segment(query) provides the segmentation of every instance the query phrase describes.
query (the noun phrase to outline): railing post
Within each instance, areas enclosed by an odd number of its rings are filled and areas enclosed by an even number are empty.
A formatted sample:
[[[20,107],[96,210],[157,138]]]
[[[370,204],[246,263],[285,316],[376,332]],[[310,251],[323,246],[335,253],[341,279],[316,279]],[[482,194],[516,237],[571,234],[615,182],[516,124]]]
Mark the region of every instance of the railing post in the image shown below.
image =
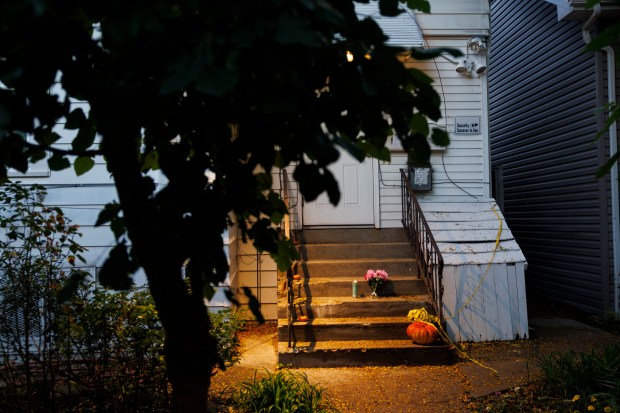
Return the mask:
[[[442,283],[443,265],[443,258],[417,200],[405,171],[401,168],[402,200],[402,223],[406,231],[410,243],[418,259],[419,274],[423,279],[431,298],[437,316],[442,320],[442,303],[443,287]]]

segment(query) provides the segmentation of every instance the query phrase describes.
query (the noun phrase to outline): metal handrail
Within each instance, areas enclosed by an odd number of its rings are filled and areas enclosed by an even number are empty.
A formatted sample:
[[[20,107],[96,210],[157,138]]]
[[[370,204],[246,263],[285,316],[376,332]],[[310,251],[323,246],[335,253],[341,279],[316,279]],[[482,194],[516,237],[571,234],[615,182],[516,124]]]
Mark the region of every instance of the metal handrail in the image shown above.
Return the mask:
[[[294,262],[287,270],[287,279],[286,283],[287,299],[287,321],[288,343],[289,349],[292,345],[293,337],[294,298],[293,281],[294,268]],[[284,219],[284,233],[289,239],[294,240],[295,238],[294,231],[291,224],[290,215],[290,202],[288,182],[288,174],[286,169],[282,169],[281,196],[289,212]]]
[[[402,201],[402,222],[410,243],[418,259],[419,272],[419,276],[423,277],[426,286],[431,298],[437,316],[443,321],[442,308],[443,284],[442,280],[444,264],[443,258],[421,209],[405,170],[400,169],[401,175]]]

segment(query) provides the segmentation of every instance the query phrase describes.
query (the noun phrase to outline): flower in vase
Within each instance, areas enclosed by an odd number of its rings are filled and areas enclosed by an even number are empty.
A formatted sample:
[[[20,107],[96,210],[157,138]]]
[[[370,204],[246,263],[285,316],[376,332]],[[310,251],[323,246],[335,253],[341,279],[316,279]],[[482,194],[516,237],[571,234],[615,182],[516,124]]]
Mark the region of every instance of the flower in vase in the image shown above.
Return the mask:
[[[370,287],[372,291],[371,297],[377,297],[376,289],[388,280],[388,273],[383,270],[368,270],[364,277]]]

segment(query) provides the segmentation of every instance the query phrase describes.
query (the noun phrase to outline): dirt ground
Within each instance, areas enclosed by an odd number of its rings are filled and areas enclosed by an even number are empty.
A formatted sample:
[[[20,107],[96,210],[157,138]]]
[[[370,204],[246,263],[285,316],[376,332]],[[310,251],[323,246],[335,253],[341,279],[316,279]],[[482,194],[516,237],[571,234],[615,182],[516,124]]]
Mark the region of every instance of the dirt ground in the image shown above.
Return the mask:
[[[458,363],[448,366],[418,366],[339,368],[306,368],[297,370],[306,374],[311,384],[318,384],[324,387],[333,403],[343,412],[388,412],[431,413],[469,412],[467,405],[470,398],[510,389],[527,383],[535,377],[538,371],[537,360],[542,355],[571,349],[579,353],[620,342],[620,335],[615,331],[606,331],[600,328],[603,324],[598,319],[586,316],[567,307],[554,306],[542,301],[533,301],[528,304],[530,339],[507,342],[498,342],[466,344],[466,351],[476,362],[462,358]],[[255,373],[274,372],[277,367],[275,339],[275,323],[251,327],[241,335],[243,351],[241,363],[215,375],[211,387],[212,393],[217,394],[227,388],[237,387],[240,382],[251,380]]]

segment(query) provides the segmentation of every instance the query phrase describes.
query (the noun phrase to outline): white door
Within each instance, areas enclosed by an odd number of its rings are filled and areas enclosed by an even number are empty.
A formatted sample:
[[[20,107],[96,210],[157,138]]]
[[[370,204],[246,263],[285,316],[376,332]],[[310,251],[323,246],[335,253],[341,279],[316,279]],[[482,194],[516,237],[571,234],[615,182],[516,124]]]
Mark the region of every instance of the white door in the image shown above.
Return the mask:
[[[337,207],[331,204],[326,193],[322,193],[315,201],[305,203],[303,209],[303,226],[319,226],[374,225],[374,190],[375,183],[373,169],[373,159],[367,157],[362,164],[346,152],[341,151],[339,160],[328,167],[337,181],[341,196]]]

